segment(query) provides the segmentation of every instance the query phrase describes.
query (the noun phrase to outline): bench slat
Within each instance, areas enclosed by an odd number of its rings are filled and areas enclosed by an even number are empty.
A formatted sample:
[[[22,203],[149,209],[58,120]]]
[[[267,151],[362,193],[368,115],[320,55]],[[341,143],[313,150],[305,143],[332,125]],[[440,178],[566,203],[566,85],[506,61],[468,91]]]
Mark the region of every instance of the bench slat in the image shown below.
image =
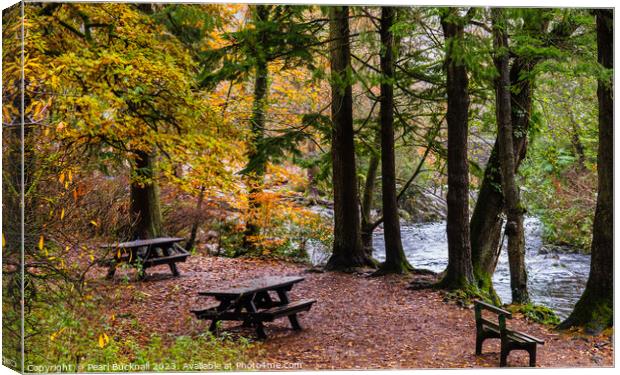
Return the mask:
[[[215,309],[207,309],[209,310],[196,311],[192,311],[198,319],[211,320],[215,319],[219,320],[242,321],[250,318],[253,314],[246,312],[224,311],[218,311]]]
[[[499,325],[486,319],[482,318],[480,320],[482,323],[482,325],[488,327],[492,328],[498,332],[499,332],[500,328]]]
[[[479,300],[475,300],[474,303],[475,305],[492,312],[503,315],[509,318],[512,318],[512,314],[510,312],[493,305],[487,303]]]
[[[256,314],[257,318],[263,320],[272,320],[282,316],[291,315],[298,312],[304,311],[308,311],[311,307],[316,301],[312,299],[306,299],[293,302],[287,304],[274,307],[261,311]]]
[[[544,341],[540,339],[533,336],[531,336],[519,331],[509,331],[509,333],[522,339],[526,341],[533,342],[535,342],[539,344],[544,345]]]
[[[143,265],[147,267],[157,266],[157,265],[173,263],[180,262],[184,262],[190,254],[177,254],[175,255],[166,256],[155,258],[154,258],[143,261]]]
[[[201,308],[191,309],[190,312],[196,314],[204,313],[209,311],[212,310],[216,311],[219,306],[221,306],[217,303],[213,303],[215,304],[208,305],[204,307]]]

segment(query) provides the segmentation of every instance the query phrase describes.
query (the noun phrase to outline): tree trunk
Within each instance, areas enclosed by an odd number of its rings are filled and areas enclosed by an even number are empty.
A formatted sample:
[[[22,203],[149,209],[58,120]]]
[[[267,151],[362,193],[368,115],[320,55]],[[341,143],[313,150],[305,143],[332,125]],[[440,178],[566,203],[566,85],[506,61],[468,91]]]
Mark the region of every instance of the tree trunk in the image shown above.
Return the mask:
[[[361,266],[372,265],[371,260],[367,257],[362,245],[360,233],[360,223],[355,156],[352,105],[352,92],[350,72],[350,54],[348,12],[348,6],[332,6],[330,10],[330,53],[332,102],[331,106],[332,116],[332,148],[331,152],[333,173],[334,212],[334,237],[333,252],[325,267],[329,270],[345,270]]]
[[[202,220],[201,219],[201,210],[205,195],[205,189],[203,185],[200,190],[199,195],[197,200],[196,211],[196,216],[192,225],[189,238],[185,246],[187,250],[191,250],[194,246],[197,234],[198,229]]]
[[[492,278],[501,249],[500,242],[502,223],[501,215],[504,210],[503,196],[500,188],[501,184],[501,179],[498,150],[499,146],[497,138],[486,166],[484,176],[470,223],[470,234],[473,264],[475,276],[480,290],[499,303],[499,298],[493,289]],[[527,137],[531,115],[533,68],[544,59],[525,56],[517,56],[513,61],[510,71],[511,95],[511,118],[512,122],[515,163],[516,171],[525,157],[527,149]],[[544,39],[559,41],[568,38],[574,31],[577,26],[570,18],[566,21],[558,23],[548,35],[544,35],[548,25],[548,21],[538,22],[534,21],[523,28],[530,30],[533,35],[543,35]]]
[[[250,120],[251,136],[250,144],[248,146],[248,163],[256,167],[247,175],[246,183],[249,191],[248,200],[248,212],[246,220],[246,228],[244,232],[243,245],[243,249],[240,249],[236,255],[240,255],[248,250],[254,250],[257,238],[260,233],[260,228],[257,221],[257,213],[261,203],[256,200],[257,195],[262,191],[263,180],[266,168],[266,163],[256,158],[262,158],[258,151],[258,144],[264,139],[265,125],[265,108],[267,96],[268,84],[268,64],[263,53],[257,51],[256,56],[254,92],[252,115]],[[267,21],[269,10],[267,5],[256,5],[256,11],[255,18],[256,23]],[[263,31],[258,38],[262,41],[256,48],[266,45],[267,33]]]
[[[373,247],[372,241],[373,239],[373,232],[375,228],[371,215],[373,199],[376,183],[376,177],[379,164],[379,155],[373,150],[371,157],[370,155],[369,163],[364,186],[364,192],[362,198],[361,211],[362,209],[361,220],[361,235],[362,243],[368,257],[372,257]]]
[[[130,210],[134,224],[134,238],[147,239],[161,236],[162,232],[162,220],[160,208],[159,189],[156,179],[156,171],[154,155],[141,151],[135,151],[136,156],[134,169],[132,172],[132,180],[130,188]]]
[[[492,279],[501,249],[500,239],[503,222],[501,215],[504,210],[504,198],[500,187],[502,183],[501,179],[499,153],[499,138],[497,138],[486,166],[483,180],[471,219],[470,226],[472,257],[475,275],[479,288],[492,299],[499,304],[499,298],[493,288]],[[524,58],[516,57],[510,70],[511,100],[511,118],[513,130],[513,145],[516,171],[525,156],[531,111],[532,99],[532,89],[529,76],[534,65],[526,62]]]
[[[467,151],[469,99],[468,88],[468,80],[466,66],[455,56],[462,48],[464,33],[464,21],[459,19],[455,9],[451,9],[441,20],[446,46],[446,61],[445,61],[447,93],[448,156],[447,230],[448,244],[448,265],[444,276],[438,285],[450,289],[462,289],[470,287],[474,282],[469,234],[469,193],[468,156]]]
[[[593,229],[593,237],[591,251],[591,265],[589,278],[584,292],[570,316],[558,326],[562,329],[577,326],[585,327],[587,333],[596,334],[606,328],[613,326],[613,196],[613,81],[599,78],[597,91],[599,110],[598,182],[598,194]],[[605,69],[613,69],[613,10],[602,9],[596,11],[596,18],[598,61]]]
[[[394,120],[393,116],[394,96],[393,88],[394,74],[394,40],[391,28],[395,19],[395,7],[382,7],[381,26],[380,34],[383,53],[382,52],[380,61],[382,76],[380,104],[381,142],[382,199],[382,210],[384,221],[384,235],[386,259],[378,271],[380,274],[391,273],[406,273],[413,269],[408,262],[404,253],[401,238],[396,189],[395,153],[394,136]]]
[[[510,75],[509,63],[507,27],[502,8],[492,8],[493,23],[494,61],[498,74],[495,80],[496,98],[496,107],[502,187],[507,214],[505,232],[508,237],[508,249],[512,298],[512,303],[524,304],[529,302],[529,297],[527,289],[527,274],[525,264],[525,256],[523,224],[523,210],[520,203],[519,190],[515,177],[516,164],[513,144],[513,133],[511,113]]]
[[[566,111],[569,113],[571,125],[571,143],[573,147],[574,151],[577,156],[577,161],[579,170],[583,172],[587,170],[586,167],[586,163],[585,148],[583,144],[579,135],[579,125],[576,120],[571,108],[567,106]]]

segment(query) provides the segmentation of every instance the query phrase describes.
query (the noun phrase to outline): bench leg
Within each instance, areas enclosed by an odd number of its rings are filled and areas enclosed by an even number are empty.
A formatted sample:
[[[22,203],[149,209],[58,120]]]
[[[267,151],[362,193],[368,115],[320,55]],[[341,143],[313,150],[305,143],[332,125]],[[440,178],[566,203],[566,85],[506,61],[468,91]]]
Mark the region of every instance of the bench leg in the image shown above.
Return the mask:
[[[479,336],[477,336],[476,339],[476,349],[475,354],[477,355],[481,355],[482,353],[482,347],[484,339],[483,337]]]
[[[509,352],[507,348],[502,345],[500,356],[500,367],[506,367],[507,365],[507,359]]]
[[[302,330],[302,328],[298,320],[297,315],[298,314],[292,314],[288,316],[289,322],[290,320],[291,325],[294,330],[298,331]]]
[[[536,345],[534,345],[528,350],[530,358],[529,365],[531,367],[536,367]]]
[[[265,332],[263,323],[259,321],[259,322],[256,323],[256,331],[257,335],[260,340],[263,340],[267,338],[267,336]]]

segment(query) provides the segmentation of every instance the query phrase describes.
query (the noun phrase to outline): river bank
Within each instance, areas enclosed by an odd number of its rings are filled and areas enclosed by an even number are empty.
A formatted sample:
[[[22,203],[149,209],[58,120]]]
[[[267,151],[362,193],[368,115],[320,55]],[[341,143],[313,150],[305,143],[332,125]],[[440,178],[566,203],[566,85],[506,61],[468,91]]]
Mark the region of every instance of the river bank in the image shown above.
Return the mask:
[[[567,318],[584,291],[589,274],[591,256],[587,254],[583,254],[565,246],[547,245],[543,239],[543,224],[538,218],[530,216],[524,219],[526,262],[528,276],[528,287],[532,303],[552,309],[560,319]],[[413,195],[416,197],[408,200],[401,211],[401,238],[406,257],[415,268],[426,269],[436,272],[444,271],[448,262],[448,249],[445,218],[446,212],[445,201],[438,195],[423,191]],[[496,291],[504,303],[511,303],[510,279],[507,250],[507,241],[504,241],[493,280]],[[321,267],[329,257],[329,249],[324,249],[321,244],[313,243],[310,247],[308,254],[313,265]],[[380,225],[375,231],[373,237],[373,256],[380,261],[385,260],[383,229]],[[331,207],[313,204],[313,210],[331,219],[333,215]],[[377,212],[373,216],[380,216]]]
[[[307,279],[292,290],[292,298],[313,298],[318,301],[309,312],[301,316],[301,323],[305,328],[301,333],[290,330],[286,319],[267,324],[268,340],[253,346],[251,355],[256,362],[293,366],[297,369],[437,368],[496,367],[499,361],[499,343],[492,341],[485,345],[483,356],[474,356],[475,328],[473,310],[444,302],[441,292],[427,290],[415,291],[405,288],[413,277],[368,277],[361,275],[337,273],[307,273],[308,265],[280,261],[242,258],[234,259],[193,254],[186,263],[179,263],[181,278],[171,278],[166,267],[148,269],[149,277],[143,282],[123,282],[124,276],[132,276],[134,271],[120,270],[113,282],[103,280],[105,270],[101,269],[90,277],[100,295],[114,296],[102,313],[120,316],[141,316],[143,324],[129,326],[120,318],[111,323],[110,330],[123,329],[124,333],[140,339],[154,333],[167,337],[199,335],[207,330],[209,323],[195,319],[189,309],[209,304],[209,298],[196,296],[198,291],[224,285],[229,282],[267,275],[303,275]],[[509,326],[543,338],[546,343],[539,349],[538,360],[539,367],[574,367],[611,366],[613,362],[613,344],[609,336],[592,337],[554,332],[549,328],[515,316]],[[233,327],[237,323],[225,323],[222,327],[234,336],[255,337],[252,329]],[[527,354],[515,352],[509,357],[509,366],[523,366],[527,364]],[[137,330],[128,334],[127,329]]]
[[[542,224],[537,218],[527,217],[524,224],[525,231],[526,264],[528,275],[528,288],[533,302],[551,308],[561,318],[567,317],[582,294],[589,274],[590,256],[585,254],[550,251],[545,245],[542,238]],[[427,269],[437,272],[443,271],[447,265],[448,254],[445,222],[434,222],[402,226],[401,232],[404,249],[408,259],[415,267]],[[493,279],[495,288],[503,302],[508,304],[511,300],[510,281],[507,252],[504,244]],[[380,228],[373,237],[374,255],[378,260],[385,260],[383,233]]]

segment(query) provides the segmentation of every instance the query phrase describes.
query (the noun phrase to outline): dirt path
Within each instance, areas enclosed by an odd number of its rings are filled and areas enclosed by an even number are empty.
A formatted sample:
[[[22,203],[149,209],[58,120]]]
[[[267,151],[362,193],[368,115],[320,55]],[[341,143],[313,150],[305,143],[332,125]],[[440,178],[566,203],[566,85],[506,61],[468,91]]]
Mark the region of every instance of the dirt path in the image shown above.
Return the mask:
[[[142,282],[123,282],[123,271],[118,272],[113,284],[102,280],[104,269],[94,275],[98,288],[114,296],[108,310],[122,317],[139,317],[140,327],[131,327],[136,333],[152,331],[162,334],[184,335],[201,333],[208,328],[208,323],[195,319],[189,312],[190,308],[207,304],[207,298],[195,296],[197,291],[225,284],[230,281],[265,275],[304,275],[307,279],[291,291],[292,298],[313,298],[318,301],[309,312],[302,315],[300,320],[305,329],[300,332],[291,331],[285,318],[266,324],[269,340],[256,345],[256,361],[266,363],[295,364],[293,368],[302,369],[431,368],[496,367],[499,362],[499,340],[488,340],[484,345],[482,356],[474,356],[475,328],[472,310],[445,303],[441,294],[434,291],[412,291],[405,288],[409,279],[392,276],[376,278],[337,273],[305,273],[306,266],[278,261],[208,257],[195,255],[179,266],[182,276],[176,280],[167,276],[167,268],[149,269],[150,278]],[[517,318],[509,322],[509,326],[544,339],[546,344],[538,349],[538,367],[613,366],[613,346],[610,337],[591,338],[556,333],[540,325]],[[512,352],[508,361],[510,366],[527,366],[527,353]],[[230,327],[238,324],[232,322],[224,324],[224,328],[247,337],[254,337],[252,329]],[[129,324],[128,319],[116,319],[115,325]]]

